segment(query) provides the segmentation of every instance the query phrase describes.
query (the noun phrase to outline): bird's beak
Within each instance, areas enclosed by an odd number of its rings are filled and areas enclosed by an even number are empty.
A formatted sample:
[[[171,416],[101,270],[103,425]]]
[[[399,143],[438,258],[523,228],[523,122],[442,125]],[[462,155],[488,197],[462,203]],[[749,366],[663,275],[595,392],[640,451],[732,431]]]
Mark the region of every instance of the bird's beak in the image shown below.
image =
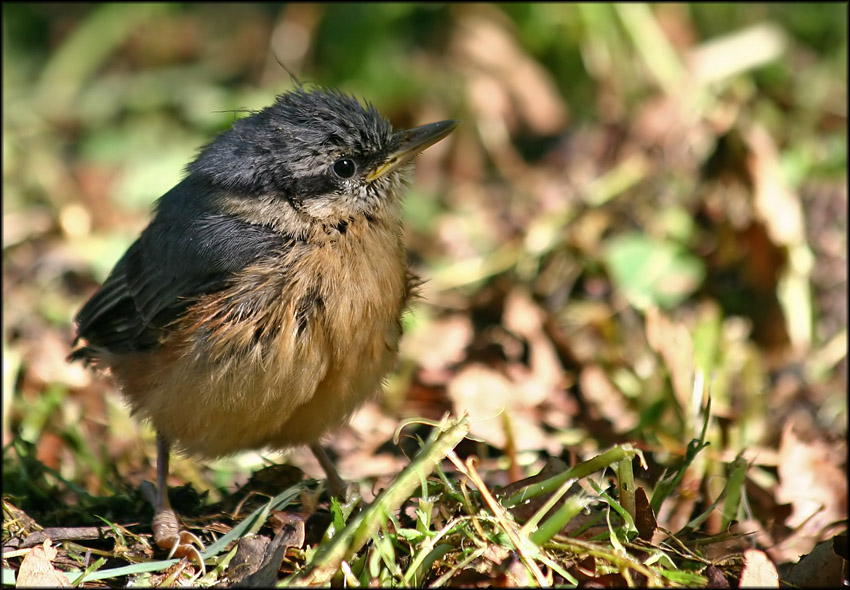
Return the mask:
[[[401,139],[399,146],[371,171],[366,176],[366,181],[371,182],[394,170],[417,155],[426,148],[443,139],[461,123],[455,120],[446,120],[398,132],[393,135]]]

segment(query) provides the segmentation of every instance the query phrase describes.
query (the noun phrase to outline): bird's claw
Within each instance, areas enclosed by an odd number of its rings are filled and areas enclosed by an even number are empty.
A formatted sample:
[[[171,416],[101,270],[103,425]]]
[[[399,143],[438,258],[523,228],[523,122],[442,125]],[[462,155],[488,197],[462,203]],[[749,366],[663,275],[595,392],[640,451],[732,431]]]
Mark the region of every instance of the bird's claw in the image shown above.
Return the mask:
[[[198,537],[189,531],[181,530],[178,535],[163,539],[156,540],[157,545],[162,549],[169,549],[168,558],[186,558],[189,562],[195,561],[200,568],[203,576],[206,574],[204,561],[201,553],[204,549],[204,545]]]
[[[177,557],[183,557],[189,555],[196,555],[200,558],[200,553],[197,549],[204,550],[205,548],[201,540],[194,534],[189,531],[181,530],[178,535],[157,541],[158,546],[162,549],[166,549],[170,547],[168,558]]]
[[[173,510],[165,509],[155,515],[152,524],[155,544],[161,549],[169,551],[168,558],[187,558],[190,562],[195,561],[199,566],[203,574],[205,574],[205,565],[201,552],[205,548],[203,542],[194,534],[186,530],[180,529],[176,515]]]

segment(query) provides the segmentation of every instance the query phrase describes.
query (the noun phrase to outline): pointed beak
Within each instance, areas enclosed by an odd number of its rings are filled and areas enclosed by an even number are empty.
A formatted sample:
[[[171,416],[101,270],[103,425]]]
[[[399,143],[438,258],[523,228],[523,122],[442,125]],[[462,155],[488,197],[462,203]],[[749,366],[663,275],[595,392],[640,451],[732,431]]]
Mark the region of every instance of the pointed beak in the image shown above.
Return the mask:
[[[444,138],[461,123],[455,120],[446,120],[394,133],[394,138],[399,140],[399,146],[371,171],[366,176],[366,181],[371,182],[383,176],[396,169],[430,146]]]

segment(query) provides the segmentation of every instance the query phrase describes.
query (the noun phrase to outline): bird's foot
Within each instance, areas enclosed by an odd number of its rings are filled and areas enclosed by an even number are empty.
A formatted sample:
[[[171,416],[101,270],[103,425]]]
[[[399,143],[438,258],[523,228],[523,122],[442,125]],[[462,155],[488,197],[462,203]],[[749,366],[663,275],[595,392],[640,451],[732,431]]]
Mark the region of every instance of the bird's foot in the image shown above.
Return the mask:
[[[194,534],[181,528],[178,522],[176,514],[172,509],[168,508],[158,511],[154,516],[152,524],[154,542],[161,549],[169,551],[168,557],[186,558],[190,561],[195,561],[200,567],[203,575],[205,571],[205,565],[201,553],[205,549],[202,541]]]
[[[309,446],[311,450],[325,472],[327,477],[326,481],[328,490],[332,496],[336,497],[340,502],[345,503],[352,497],[359,497],[359,487],[355,484],[347,484],[338,474],[333,463],[324,448],[320,444],[316,443]]]

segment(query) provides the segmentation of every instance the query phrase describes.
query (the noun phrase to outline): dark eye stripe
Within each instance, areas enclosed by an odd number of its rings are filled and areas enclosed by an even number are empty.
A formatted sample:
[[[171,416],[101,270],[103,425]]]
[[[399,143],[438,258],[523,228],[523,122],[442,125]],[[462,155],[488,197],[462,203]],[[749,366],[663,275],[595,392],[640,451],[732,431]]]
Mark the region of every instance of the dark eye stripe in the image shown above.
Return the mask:
[[[322,173],[299,178],[295,184],[295,196],[296,200],[305,200],[319,197],[323,197],[333,193],[337,190],[337,185],[334,181],[334,177],[326,173]]]

